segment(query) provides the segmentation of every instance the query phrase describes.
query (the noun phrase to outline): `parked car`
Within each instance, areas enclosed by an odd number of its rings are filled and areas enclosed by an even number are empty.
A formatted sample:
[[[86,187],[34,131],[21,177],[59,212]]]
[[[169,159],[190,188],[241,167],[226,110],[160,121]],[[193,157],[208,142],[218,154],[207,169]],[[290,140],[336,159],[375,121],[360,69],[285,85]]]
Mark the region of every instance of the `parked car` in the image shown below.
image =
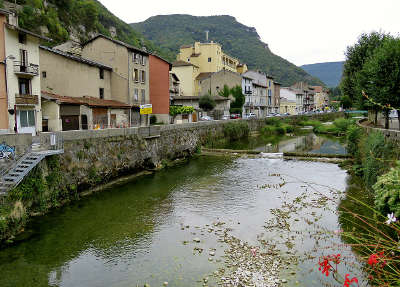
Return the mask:
[[[258,117],[253,113],[248,113],[250,114],[246,114],[244,117],[244,118],[249,119],[254,119]]]
[[[202,116],[201,118],[200,116],[200,121],[211,121],[214,119],[209,116]]]
[[[228,115],[224,115],[222,118],[222,120],[229,120],[230,118],[230,116]]]
[[[239,114],[231,114],[230,117],[232,119],[237,119],[241,118],[241,115]]]

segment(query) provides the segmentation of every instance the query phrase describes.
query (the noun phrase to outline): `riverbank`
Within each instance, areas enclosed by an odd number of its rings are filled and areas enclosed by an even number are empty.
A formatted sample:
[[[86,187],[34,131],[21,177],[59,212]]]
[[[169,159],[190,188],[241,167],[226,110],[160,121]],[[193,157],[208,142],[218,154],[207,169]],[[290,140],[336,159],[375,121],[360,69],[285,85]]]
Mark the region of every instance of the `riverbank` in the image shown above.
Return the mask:
[[[16,235],[22,233],[27,222],[31,216],[46,213],[53,209],[61,207],[71,201],[77,200],[89,190],[101,186],[121,177],[132,175],[147,170],[159,169],[178,159],[190,158],[200,150],[200,146],[210,141],[226,138],[228,134],[233,134],[235,129],[230,128],[228,133],[224,126],[241,125],[247,125],[249,132],[258,131],[265,124],[265,120],[237,120],[233,121],[216,121],[177,125],[155,126],[148,128],[114,129],[95,131],[78,131],[62,132],[58,135],[64,139],[64,154],[49,157],[42,161],[18,187],[8,194],[0,208],[0,245],[12,244]],[[323,120],[344,116],[340,113],[331,113],[311,116]],[[304,120],[304,116],[291,116],[290,120],[297,121]],[[41,142],[49,141],[49,137],[46,133],[40,137]]]

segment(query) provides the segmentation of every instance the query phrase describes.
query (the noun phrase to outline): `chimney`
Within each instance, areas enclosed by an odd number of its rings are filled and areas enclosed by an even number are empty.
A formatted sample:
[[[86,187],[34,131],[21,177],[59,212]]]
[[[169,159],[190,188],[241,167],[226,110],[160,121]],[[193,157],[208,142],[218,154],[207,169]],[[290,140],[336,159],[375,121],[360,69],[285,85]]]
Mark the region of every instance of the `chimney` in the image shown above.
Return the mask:
[[[206,42],[210,41],[209,40],[209,31],[208,30],[204,31],[206,32]]]
[[[17,12],[12,12],[14,13],[10,13],[8,17],[8,24],[15,27],[18,27],[18,17],[16,13]]]

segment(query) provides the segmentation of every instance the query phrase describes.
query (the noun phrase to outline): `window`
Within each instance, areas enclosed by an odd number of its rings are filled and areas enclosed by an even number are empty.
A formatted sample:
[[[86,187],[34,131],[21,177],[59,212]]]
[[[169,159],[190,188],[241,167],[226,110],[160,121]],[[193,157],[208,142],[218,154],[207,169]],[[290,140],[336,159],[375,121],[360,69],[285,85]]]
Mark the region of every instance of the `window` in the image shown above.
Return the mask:
[[[104,88],[100,88],[99,91],[99,95],[100,99],[104,99]]]
[[[28,50],[20,49],[20,58],[21,66],[23,67],[27,67],[28,65],[28,55],[27,51]]]
[[[19,94],[22,95],[30,95],[30,80],[25,78],[18,78],[19,90]]]
[[[141,80],[142,83],[145,83],[146,79],[146,72],[145,71],[141,71],[142,75]]]
[[[139,71],[139,82],[142,82],[143,80],[142,75],[143,77],[143,75],[142,71]]]
[[[99,73],[100,79],[104,79],[104,71],[101,67],[99,70]]]
[[[138,89],[134,89],[134,101],[138,101],[138,93],[139,95]]]
[[[211,62],[212,58],[210,56],[208,59],[208,62]]]
[[[143,56],[142,56],[141,60],[142,58],[141,64],[144,65],[146,64],[146,58],[147,57]]]
[[[21,33],[19,33],[18,35],[19,43],[24,44],[26,44],[26,38],[27,40],[26,35],[27,34]]]
[[[19,113],[20,126],[24,128],[25,127],[30,127],[35,126],[35,114],[34,110],[20,110]]]
[[[141,91],[141,103],[144,104],[146,100],[145,97],[145,91],[143,88]]]
[[[137,82],[139,81],[139,73],[138,69],[134,69],[134,81]]]
[[[190,58],[188,58],[187,61],[190,62]]]
[[[133,59],[134,63],[138,63],[139,61],[139,54],[135,53],[133,53]]]
[[[42,71],[42,78],[47,78],[47,75],[46,71]]]

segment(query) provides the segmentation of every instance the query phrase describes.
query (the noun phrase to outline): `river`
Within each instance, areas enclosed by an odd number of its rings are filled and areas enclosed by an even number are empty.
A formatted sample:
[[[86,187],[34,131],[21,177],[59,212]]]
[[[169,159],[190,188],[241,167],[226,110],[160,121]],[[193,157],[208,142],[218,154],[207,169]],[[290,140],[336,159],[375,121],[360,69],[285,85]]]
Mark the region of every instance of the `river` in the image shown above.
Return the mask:
[[[319,286],[329,284],[340,286],[330,277],[325,277],[318,269],[318,256],[341,253],[347,263],[340,266],[341,274],[350,273],[362,279],[361,267],[350,249],[344,245],[340,237],[337,206],[344,197],[348,179],[347,173],[335,164],[326,163],[252,157],[225,157],[201,156],[180,165],[138,178],[127,184],[98,193],[32,221],[26,229],[24,240],[0,252],[0,286],[111,286],[115,287],[142,286],[147,283],[151,286],[162,286],[165,281],[170,286],[216,286],[218,282],[235,278],[245,267],[250,269],[260,263],[269,267],[264,272],[254,273],[254,268],[243,276],[249,275],[248,283],[260,276],[268,277],[270,284],[257,283],[257,286],[277,286],[283,280],[285,286]],[[338,140],[318,137],[312,134],[303,137],[281,139],[272,143],[260,140],[250,148],[269,152],[280,150],[307,150],[318,153],[325,151],[341,153],[346,152]]]

